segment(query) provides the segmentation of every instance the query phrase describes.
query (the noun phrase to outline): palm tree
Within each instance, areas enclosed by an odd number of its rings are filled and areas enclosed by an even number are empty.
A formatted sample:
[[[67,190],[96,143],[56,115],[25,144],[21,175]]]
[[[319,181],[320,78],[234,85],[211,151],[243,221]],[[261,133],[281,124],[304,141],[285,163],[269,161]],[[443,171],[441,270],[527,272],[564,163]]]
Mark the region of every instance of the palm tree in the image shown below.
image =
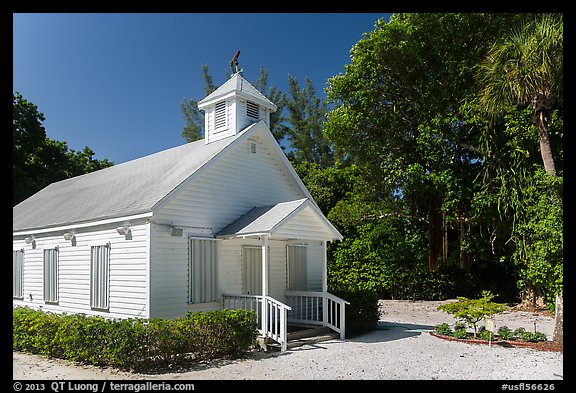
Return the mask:
[[[553,14],[542,14],[515,29],[504,39],[494,44],[479,68],[479,78],[481,83],[480,102],[489,116],[496,117],[505,112],[508,105],[530,105],[539,131],[540,149],[546,173],[555,175],[556,171],[550,143],[548,128],[553,106],[562,96],[563,46],[563,24],[561,15]]]

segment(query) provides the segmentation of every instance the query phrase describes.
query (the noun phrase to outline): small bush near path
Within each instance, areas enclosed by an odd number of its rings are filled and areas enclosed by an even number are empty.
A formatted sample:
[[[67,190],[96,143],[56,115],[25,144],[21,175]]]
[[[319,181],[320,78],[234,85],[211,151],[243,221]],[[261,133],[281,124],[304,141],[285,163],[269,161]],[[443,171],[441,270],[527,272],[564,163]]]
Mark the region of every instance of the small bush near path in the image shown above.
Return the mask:
[[[345,337],[350,338],[367,332],[376,328],[380,316],[378,302],[379,298],[377,292],[371,290],[349,289],[345,289],[331,288],[330,292],[339,297],[351,303],[345,307]]]
[[[474,337],[476,337],[478,329],[477,323],[486,318],[505,310],[507,308],[502,304],[492,302],[494,295],[489,291],[482,291],[482,297],[478,299],[469,299],[465,297],[458,297],[458,302],[453,302],[439,306],[438,309],[452,315],[461,322],[466,323],[469,327],[474,328]]]
[[[507,341],[530,342],[534,343],[541,342],[546,342],[547,338],[545,334],[539,331],[531,332],[526,331],[523,327],[521,327],[512,332],[506,325],[499,328],[496,334],[490,331],[486,330],[484,326],[480,326],[477,337],[479,340],[492,341],[496,340]],[[465,327],[459,322],[455,324],[454,329],[452,329],[448,323],[442,323],[435,326],[434,332],[438,335],[457,338],[462,340],[476,338],[476,337],[466,331]]]
[[[13,350],[33,353],[98,366],[109,366],[125,370],[140,371],[188,364],[208,360],[239,357],[245,353],[254,345],[257,334],[256,315],[252,310],[223,310],[193,313],[188,313],[185,317],[172,320],[168,319],[123,319],[115,320],[81,314],[65,314],[47,313],[24,307],[18,307],[13,310]]]

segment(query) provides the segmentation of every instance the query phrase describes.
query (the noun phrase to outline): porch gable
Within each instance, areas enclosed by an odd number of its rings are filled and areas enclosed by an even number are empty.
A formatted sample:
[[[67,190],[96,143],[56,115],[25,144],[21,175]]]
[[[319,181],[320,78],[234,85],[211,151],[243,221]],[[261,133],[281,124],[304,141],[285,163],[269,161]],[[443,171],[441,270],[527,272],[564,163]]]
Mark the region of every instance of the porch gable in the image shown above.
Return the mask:
[[[266,236],[272,239],[281,239],[285,240],[294,239],[325,240],[323,241],[342,240],[342,236],[334,226],[329,222],[318,208],[307,198],[271,205],[255,207],[218,232],[215,237],[225,239],[229,238]]]

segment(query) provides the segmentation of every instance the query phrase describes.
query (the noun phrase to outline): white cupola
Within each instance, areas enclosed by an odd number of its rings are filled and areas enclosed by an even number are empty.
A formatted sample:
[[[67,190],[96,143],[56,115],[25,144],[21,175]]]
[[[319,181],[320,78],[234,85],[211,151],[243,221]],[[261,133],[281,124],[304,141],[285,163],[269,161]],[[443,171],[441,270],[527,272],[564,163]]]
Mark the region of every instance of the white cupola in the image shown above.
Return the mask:
[[[241,72],[235,72],[230,79],[198,103],[198,109],[205,111],[205,140],[206,144],[237,134],[248,126],[261,120],[270,128],[270,113],[277,111],[277,106],[242,77]]]

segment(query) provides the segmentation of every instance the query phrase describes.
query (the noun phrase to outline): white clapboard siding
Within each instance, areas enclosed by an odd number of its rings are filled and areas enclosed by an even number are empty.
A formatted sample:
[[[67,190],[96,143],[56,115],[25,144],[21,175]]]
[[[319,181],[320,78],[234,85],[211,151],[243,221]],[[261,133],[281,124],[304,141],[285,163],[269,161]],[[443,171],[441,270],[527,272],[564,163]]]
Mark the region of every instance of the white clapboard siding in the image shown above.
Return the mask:
[[[231,147],[225,156],[220,159],[211,167],[204,171],[189,184],[179,190],[177,195],[155,212],[155,219],[159,222],[165,222],[193,227],[206,227],[211,228],[216,232],[247,212],[253,207],[267,205],[306,197],[286,172],[277,159],[273,159],[270,149],[261,138],[255,138],[251,141],[245,140]],[[257,154],[250,154],[249,142],[256,142]]]
[[[174,318],[182,316],[189,311],[203,311],[221,308],[221,301],[199,304],[188,304],[188,273],[188,235],[194,235],[184,233],[182,237],[170,237],[164,225],[153,225],[151,229],[152,237],[151,255],[156,262],[151,266],[151,317]],[[244,275],[243,254],[245,246],[262,247],[262,242],[252,239],[218,240],[218,260],[219,294],[241,294],[244,290]],[[269,265],[269,294],[281,301],[284,297],[284,291],[286,287],[286,242],[270,240],[269,245],[270,258]]]
[[[298,238],[310,240],[319,240],[331,238],[333,234],[329,232],[326,227],[320,224],[318,217],[311,206],[306,206],[305,208],[299,211],[295,217],[285,223],[275,232],[275,236],[287,238]]]
[[[62,233],[41,235],[36,235],[35,248],[23,242],[15,242],[14,247],[24,248],[24,295],[22,300],[14,300],[14,305],[41,308],[46,311],[74,313],[83,313],[113,318],[147,317],[147,265],[148,261],[147,244],[148,223],[131,225],[131,238],[127,240],[124,236],[118,234],[115,225],[111,226],[76,230],[75,245],[63,238]],[[110,244],[109,311],[92,310],[90,306],[90,274],[91,246]],[[58,302],[54,304],[44,303],[43,250],[58,247]]]
[[[151,224],[151,241],[150,254],[152,263],[150,267],[150,317],[171,318],[182,316],[187,312],[188,296],[188,237],[186,232],[180,237],[170,236],[167,226],[163,225]]]

